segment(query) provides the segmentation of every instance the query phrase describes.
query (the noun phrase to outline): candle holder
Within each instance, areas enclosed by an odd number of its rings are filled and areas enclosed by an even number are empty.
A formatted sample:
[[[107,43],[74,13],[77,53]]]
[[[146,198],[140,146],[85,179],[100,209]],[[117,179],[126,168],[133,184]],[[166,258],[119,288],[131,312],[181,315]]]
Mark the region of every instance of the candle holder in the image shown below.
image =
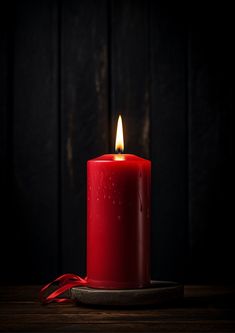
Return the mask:
[[[162,281],[151,281],[151,285],[149,287],[136,289],[98,289],[87,287],[75,287],[70,290],[72,300],[78,300],[78,302],[86,305],[105,306],[159,306],[169,304],[174,302],[179,301],[183,298],[184,292],[184,286],[180,284],[174,282]]]

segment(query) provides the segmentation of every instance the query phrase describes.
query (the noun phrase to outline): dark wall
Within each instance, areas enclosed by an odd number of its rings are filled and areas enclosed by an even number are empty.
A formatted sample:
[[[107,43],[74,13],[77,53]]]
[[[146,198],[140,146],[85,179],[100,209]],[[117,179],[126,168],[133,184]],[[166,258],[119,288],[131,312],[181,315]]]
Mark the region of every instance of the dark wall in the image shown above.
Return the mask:
[[[234,279],[233,266],[235,245],[231,235],[234,217],[230,193],[231,175],[232,91],[232,62],[233,26],[230,8],[214,5],[207,8],[198,2],[191,2],[191,7],[185,7],[177,2],[173,5],[164,1],[138,1],[124,0],[118,1],[96,0],[53,1],[35,1],[1,2],[0,102],[1,106],[0,125],[0,144],[1,238],[0,253],[1,281],[14,283],[45,282],[64,272],[85,274],[86,240],[86,160],[113,150],[117,117],[120,112],[123,116],[125,129],[126,152],[152,159],[152,277],[160,279],[173,279],[189,282],[228,282]]]

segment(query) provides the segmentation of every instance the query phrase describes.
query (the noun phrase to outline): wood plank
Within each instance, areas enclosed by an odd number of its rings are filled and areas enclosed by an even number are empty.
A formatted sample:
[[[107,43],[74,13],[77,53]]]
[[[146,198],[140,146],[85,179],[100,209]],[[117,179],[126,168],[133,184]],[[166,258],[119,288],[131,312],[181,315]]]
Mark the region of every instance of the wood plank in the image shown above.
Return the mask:
[[[107,34],[107,4],[106,0],[96,1],[77,1],[62,1],[61,50],[61,130],[62,134],[61,141],[61,183],[62,188],[61,199],[61,229],[62,255],[61,272],[71,272],[85,275],[86,239],[86,164],[87,160],[108,151],[109,130],[108,119],[108,76],[107,71],[108,67]]]
[[[47,1],[33,2],[27,0],[16,4],[16,11],[14,56],[14,104],[13,127],[13,154],[14,172],[12,176],[12,194],[11,217],[4,222],[11,226],[12,232],[8,235],[4,235],[8,240],[7,252],[14,251],[7,257],[11,265],[7,273],[9,279],[19,282],[46,281],[53,278],[57,271],[57,262],[58,246],[57,242],[58,220],[58,204],[57,200],[58,190],[57,182],[58,178],[57,166],[58,162],[58,129],[57,125],[58,119],[57,66],[57,13],[55,1]]]
[[[0,5],[0,84],[0,195],[1,221],[2,219],[1,228],[1,235],[8,235],[10,230],[9,224],[5,223],[5,219],[9,214],[9,202],[11,198],[11,182],[10,182],[12,170],[12,102],[12,84],[13,50],[13,33],[14,25],[10,20],[11,15],[14,15],[7,5],[7,1],[2,1]],[[8,246],[7,238],[3,236],[0,243],[0,251],[1,271],[8,271],[9,263],[6,253],[6,249]],[[5,279],[1,275],[0,280]],[[6,275],[5,280],[10,276]]]
[[[233,75],[231,70],[233,66],[232,47],[231,43],[233,27],[232,8],[227,7],[216,4],[213,8],[209,5],[204,7],[203,11],[199,10],[197,4],[193,4],[191,15],[191,21],[189,59],[189,82],[190,86],[189,123],[189,155],[190,207],[190,242],[192,251],[191,264],[191,280],[198,281],[234,281],[235,273],[231,264],[234,259],[235,246],[233,239],[233,224],[231,220],[233,203],[230,193],[232,146],[232,125]]]
[[[225,316],[225,319],[217,319],[212,316],[208,320],[208,316],[203,313],[200,317],[192,316],[188,315],[186,320],[184,316],[168,316],[159,318],[150,313],[151,314],[147,314],[138,316],[138,312],[134,315],[128,315],[124,316],[118,313],[118,315],[114,316],[92,313],[87,315],[83,313],[81,314],[62,313],[55,314],[51,313],[46,313],[44,310],[44,313],[34,314],[36,313],[30,314],[21,313],[17,314],[0,314],[0,321],[9,321],[12,319],[19,324],[22,322],[29,323],[40,323],[43,316],[45,322],[50,323],[72,324],[97,323],[118,323],[127,322],[131,323],[135,322],[141,323],[146,322],[146,324],[155,322],[160,323],[164,321],[166,322],[169,321],[179,323],[183,321],[214,321],[218,323],[222,321],[230,321],[235,323],[232,316],[235,313],[233,312],[229,315]]]
[[[187,151],[187,112],[186,85],[187,81],[186,68],[187,33],[186,24],[182,9],[179,3],[169,6],[162,1],[151,1],[150,11],[151,57],[151,87],[151,133],[152,185],[152,256],[153,278],[160,279],[174,279],[182,282],[185,277],[185,258],[187,254]]]
[[[160,321],[170,321],[168,320],[181,321],[186,319],[191,321],[202,320],[213,320],[217,321],[226,320],[234,320],[235,309],[225,308],[204,308],[206,307],[199,308],[195,307],[191,308],[190,307],[172,308],[163,309],[159,308],[154,309],[150,307],[146,307],[145,309],[134,308],[128,308],[127,310],[118,308],[114,310],[112,308],[106,307],[106,309],[92,308],[88,308],[80,306],[70,305],[64,305],[61,307],[57,305],[43,306],[40,304],[18,303],[0,304],[0,316],[3,321],[14,314],[16,321],[19,322],[22,315],[22,320],[26,315],[36,321],[40,321],[40,317],[44,316],[44,318],[48,323],[53,321],[56,322],[85,323],[94,322],[103,322],[144,321],[148,322],[149,321],[155,322]]]
[[[114,316],[105,315],[101,314],[97,315],[96,313],[87,315],[83,314],[79,314],[79,308],[77,314],[63,313],[56,314],[48,313],[30,314],[26,313],[14,314],[10,313],[6,314],[0,314],[0,322],[4,321],[7,322],[11,320],[19,324],[24,323],[30,324],[31,323],[36,323],[40,324],[43,318],[45,323],[50,324],[54,323],[59,324],[84,324],[95,323],[100,324],[104,323],[108,324],[129,323],[144,323],[148,324],[153,323],[158,323],[160,324],[164,322],[170,321],[176,324],[184,322],[187,323],[192,322],[214,322],[214,325],[219,324],[222,322],[232,323],[235,324],[234,315],[234,311],[228,314],[221,318],[217,319],[216,317],[210,316],[210,317],[202,312],[201,316],[190,316],[190,315],[186,318],[182,316],[168,316],[159,318],[156,316],[149,314],[138,316],[138,310],[135,315],[131,316],[128,315],[124,316],[120,315]]]
[[[162,322],[152,323],[153,322],[145,323],[146,322],[140,323],[141,322],[132,323],[128,322],[124,323],[114,323],[110,324],[104,323],[81,323],[77,324],[57,323],[46,323],[41,320],[40,324],[36,323],[32,323],[22,322],[16,326],[10,318],[9,321],[1,324],[1,331],[15,331],[17,328],[17,331],[32,332],[32,331],[37,332],[49,332],[47,331],[54,332],[112,332],[155,332],[213,332],[234,332],[234,322],[224,321],[218,322],[210,321],[200,322],[196,321],[166,322],[167,321]]]
[[[6,183],[7,165],[7,132],[9,119],[8,114],[10,113],[9,106],[9,101],[8,99],[10,87],[9,80],[9,60],[11,60],[10,54],[10,40],[12,36],[10,27],[7,23],[7,19],[10,15],[5,2],[1,3],[0,20],[0,42],[1,40],[0,49],[0,70],[1,74],[0,79],[0,106],[1,110],[0,115],[0,124],[1,128],[0,133],[0,157],[1,161],[0,166],[0,180],[1,196],[3,197],[5,191],[7,187]],[[7,201],[3,202],[6,203]]]
[[[134,2],[130,0],[123,0],[119,1],[111,1],[111,14],[110,27],[111,49],[111,70],[110,74],[111,94],[111,127],[112,131],[111,144],[111,151],[114,152],[114,147],[118,114],[123,115],[124,129],[125,152],[137,154],[142,157],[149,158],[149,133],[150,129],[149,118],[150,107],[149,86],[149,45],[148,12],[148,2],[140,0]]]

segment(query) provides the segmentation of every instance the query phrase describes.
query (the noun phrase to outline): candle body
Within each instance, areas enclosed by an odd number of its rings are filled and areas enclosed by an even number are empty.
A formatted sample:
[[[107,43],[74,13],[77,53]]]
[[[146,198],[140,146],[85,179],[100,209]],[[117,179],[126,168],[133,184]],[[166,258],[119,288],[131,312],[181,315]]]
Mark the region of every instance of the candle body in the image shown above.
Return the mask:
[[[87,276],[89,287],[100,288],[120,289],[129,288],[139,288],[147,286],[150,282],[150,190],[151,162],[133,155],[126,154],[122,155],[108,154],[87,162]]]

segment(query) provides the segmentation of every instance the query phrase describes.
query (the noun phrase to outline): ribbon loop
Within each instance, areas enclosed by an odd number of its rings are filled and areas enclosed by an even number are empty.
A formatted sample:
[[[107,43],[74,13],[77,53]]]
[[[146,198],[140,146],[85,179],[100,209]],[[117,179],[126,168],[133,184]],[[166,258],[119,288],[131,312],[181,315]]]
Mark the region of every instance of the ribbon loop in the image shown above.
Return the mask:
[[[59,297],[59,296],[70,290],[72,288],[78,286],[86,286],[87,284],[87,277],[83,278],[77,275],[73,274],[63,274],[51,282],[46,285],[40,290],[39,297],[42,304],[48,304],[52,302],[60,303],[73,302],[72,298],[66,297],[63,298]],[[48,289],[53,285],[57,285],[59,287],[55,290],[54,290],[46,296]]]

